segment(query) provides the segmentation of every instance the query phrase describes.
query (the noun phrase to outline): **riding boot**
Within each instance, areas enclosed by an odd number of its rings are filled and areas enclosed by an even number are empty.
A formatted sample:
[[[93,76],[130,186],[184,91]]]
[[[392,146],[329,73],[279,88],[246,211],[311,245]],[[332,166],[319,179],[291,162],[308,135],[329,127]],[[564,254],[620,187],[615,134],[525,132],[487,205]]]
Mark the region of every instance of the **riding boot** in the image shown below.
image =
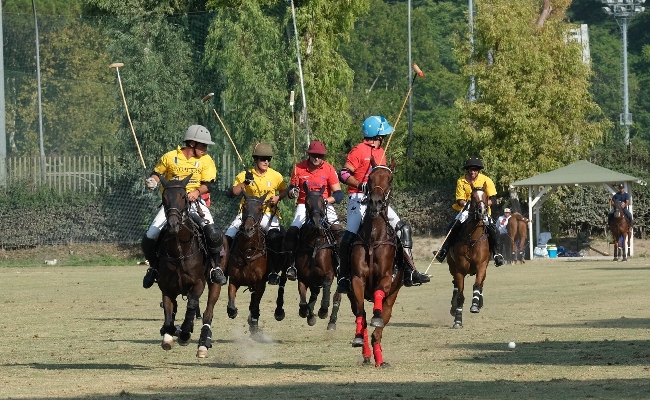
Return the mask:
[[[267,262],[267,270],[269,270],[268,279],[268,285],[278,285],[280,281],[278,271],[285,265],[283,258],[284,254],[283,249],[283,236],[281,231],[277,229],[272,229],[267,232],[267,248],[269,251]]]
[[[149,238],[145,235],[142,240],[141,244],[141,248],[145,257],[149,263],[149,267],[143,279],[143,287],[146,289],[150,288],[156,281],[158,273],[158,268],[159,264],[157,252],[157,239],[153,239]]]
[[[486,223],[488,234],[488,239],[490,250],[494,257],[495,266],[498,267],[505,263],[504,257],[498,252],[498,229],[496,224],[490,223]]]
[[[462,224],[458,220],[454,219],[448,226],[446,230],[448,233],[445,240],[443,244],[438,252],[434,252],[436,260],[442,263],[446,257],[447,254],[450,247],[454,244],[457,237],[460,233],[462,229]]]
[[[339,253],[340,261],[338,275],[337,292],[342,293],[347,293],[351,291],[350,268],[350,252],[352,243],[356,236],[356,234],[346,230],[341,240]]]
[[[300,228],[291,225],[288,229],[283,242],[283,248],[286,255],[286,269],[287,279],[294,281],[297,279],[297,271],[295,265],[295,252],[297,248],[299,239]]]
[[[206,245],[214,263],[210,271],[210,282],[222,285],[226,283],[227,279],[223,271],[220,266],[221,264],[221,252],[223,248],[223,236],[221,231],[213,224],[208,224],[203,227],[203,233],[204,231]]]
[[[430,281],[430,277],[428,275],[420,273],[414,266],[414,261],[411,250],[413,246],[411,226],[404,221],[400,220],[395,227],[403,249],[403,261],[402,266],[404,270],[404,285],[408,287],[413,286],[417,286]]]

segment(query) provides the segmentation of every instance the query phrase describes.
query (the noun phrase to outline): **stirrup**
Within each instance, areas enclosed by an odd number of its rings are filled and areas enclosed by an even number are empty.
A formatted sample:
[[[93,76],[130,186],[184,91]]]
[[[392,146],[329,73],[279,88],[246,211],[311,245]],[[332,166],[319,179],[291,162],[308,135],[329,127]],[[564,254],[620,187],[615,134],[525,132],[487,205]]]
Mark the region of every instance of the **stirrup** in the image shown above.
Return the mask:
[[[345,277],[342,277],[338,279],[337,288],[337,292],[343,294],[349,293],[351,290],[351,282],[349,278]]]
[[[274,272],[270,272],[268,276],[268,284],[271,285],[279,285],[279,280],[280,282],[279,276],[277,272],[273,271]]]
[[[286,271],[286,275],[288,280],[293,281],[297,280],[297,269],[292,264]]]
[[[215,267],[217,268],[212,268],[210,272],[210,279],[211,283],[216,283],[220,285],[224,285],[227,281],[227,279],[225,275],[220,267]]]
[[[409,287],[422,285],[424,283],[430,282],[430,277],[427,275],[421,273],[414,269],[410,271],[404,271],[404,286]]]
[[[143,288],[147,289],[153,286],[153,285],[157,280],[158,271],[154,268],[150,267],[151,268],[148,268],[145,275],[143,279]]]

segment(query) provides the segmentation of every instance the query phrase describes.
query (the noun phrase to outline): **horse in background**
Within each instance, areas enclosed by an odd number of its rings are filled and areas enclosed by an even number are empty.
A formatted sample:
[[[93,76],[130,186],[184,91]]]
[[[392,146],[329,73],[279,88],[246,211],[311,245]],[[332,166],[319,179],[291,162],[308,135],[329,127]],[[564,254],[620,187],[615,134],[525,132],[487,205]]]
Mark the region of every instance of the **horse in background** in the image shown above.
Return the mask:
[[[530,221],[519,213],[515,212],[510,216],[506,228],[511,242],[512,256],[512,263],[515,264],[519,261],[523,264],[525,263],[525,248],[528,231],[528,224]]]
[[[232,320],[238,316],[238,310],[235,304],[237,290],[242,286],[246,286],[251,293],[251,298],[249,306],[249,316],[247,320],[251,335],[254,339],[259,332],[260,303],[266,288],[267,278],[267,261],[268,255],[265,235],[260,223],[264,214],[264,204],[268,193],[261,197],[252,196],[243,191],[244,200],[241,211],[242,217],[242,223],[233,240],[227,265],[227,276],[229,277],[227,314]]]
[[[356,331],[352,347],[362,347],[363,363],[368,365],[373,354],[376,367],[386,367],[390,365],[383,360],[381,342],[384,328],[389,322],[398,293],[403,283],[403,271],[397,267],[401,261],[401,246],[396,233],[389,223],[387,214],[392,185],[395,160],[390,167],[378,165],[371,156],[372,171],[367,182],[369,193],[366,198],[367,208],[358,235],[358,239],[352,244],[350,261],[352,290],[348,295],[352,310],[356,318]],[[364,300],[373,301],[373,315],[369,325],[375,327],[371,338],[372,352],[368,341],[368,332]]]
[[[631,234],[630,232],[629,225],[622,207],[623,202],[616,201],[614,205],[615,211],[609,223],[609,228],[613,238],[614,248],[614,256],[613,261],[618,261],[619,254],[622,258],[622,261],[627,261],[627,259],[629,248],[629,242]]]
[[[187,197],[186,187],[191,175],[181,181],[175,180],[168,181],[163,176],[159,176],[163,188],[162,201],[168,223],[161,233],[158,249],[160,263],[158,279],[158,284],[162,294],[162,304],[165,320],[160,332],[163,339],[161,346],[164,350],[170,350],[174,343],[173,337],[177,335],[180,346],[189,344],[193,330],[195,316],[199,308],[199,299],[208,283],[208,301],[203,317],[203,326],[198,344],[197,357],[205,357],[211,345],[211,335],[210,326],[212,322],[214,306],[219,297],[221,286],[215,283],[209,283],[208,275],[212,257],[207,253],[199,220],[195,221],[189,212],[190,203]],[[187,297],[186,313],[182,324],[178,330],[174,323],[175,316],[178,305],[176,300],[179,295]],[[223,240],[224,251],[227,255],[227,242]],[[221,267],[225,268],[225,258],[221,259]]]
[[[450,250],[447,258],[450,274],[452,275],[454,288],[451,303],[450,314],[455,317],[453,328],[462,328],[462,314],[464,302],[464,283],[466,275],[476,275],[470,312],[478,314],[483,306],[483,284],[486,276],[487,268],[490,258],[490,252],[486,222],[488,215],[488,200],[485,188],[473,188],[469,204],[467,221],[465,221],[458,239]]]

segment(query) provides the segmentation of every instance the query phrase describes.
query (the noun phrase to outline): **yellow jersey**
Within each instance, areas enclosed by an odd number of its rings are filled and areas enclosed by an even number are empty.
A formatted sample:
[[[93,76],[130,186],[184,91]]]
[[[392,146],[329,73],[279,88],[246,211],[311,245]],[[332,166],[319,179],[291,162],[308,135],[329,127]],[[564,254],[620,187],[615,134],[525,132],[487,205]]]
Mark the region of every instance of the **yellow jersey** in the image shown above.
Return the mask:
[[[255,180],[249,185],[245,186],[245,190],[248,195],[257,197],[261,197],[268,193],[266,200],[268,200],[275,196],[277,192],[284,190],[288,187],[284,180],[283,176],[278,172],[269,167],[263,176],[259,174],[254,168],[250,169]],[[233,186],[236,186],[244,182],[246,171],[241,171],[236,177]],[[270,207],[266,206],[264,210],[265,213],[271,213]],[[244,202],[244,198],[242,198],[240,204],[240,209]]]
[[[456,193],[455,197],[457,201],[452,206],[456,211],[460,211],[464,208],[458,204],[457,200],[463,200],[467,201],[471,200],[472,188],[475,187],[485,187],[486,193],[488,197],[496,196],[497,192],[496,188],[491,178],[479,173],[473,184],[470,184],[465,177],[465,175],[458,179],[456,187]],[[491,212],[488,206],[488,212]]]
[[[192,176],[186,187],[188,193],[199,188],[202,182],[215,182],[217,174],[216,166],[212,158],[206,153],[201,158],[192,157],[188,160],[182,151],[179,145],[176,150],[173,150],[163,155],[153,170],[168,180],[176,179],[181,180],[191,175]],[[161,193],[164,189],[165,188],[161,188]]]

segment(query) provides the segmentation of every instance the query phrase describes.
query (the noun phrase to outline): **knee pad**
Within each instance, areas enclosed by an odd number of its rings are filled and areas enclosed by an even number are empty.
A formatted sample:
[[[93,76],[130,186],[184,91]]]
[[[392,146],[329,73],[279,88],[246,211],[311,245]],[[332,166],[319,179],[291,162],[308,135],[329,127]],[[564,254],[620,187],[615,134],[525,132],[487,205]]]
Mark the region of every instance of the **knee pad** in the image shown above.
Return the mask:
[[[413,247],[412,236],[412,231],[411,227],[406,221],[400,220],[396,225],[396,229],[398,233],[398,237],[399,237],[403,247],[409,249]]]

